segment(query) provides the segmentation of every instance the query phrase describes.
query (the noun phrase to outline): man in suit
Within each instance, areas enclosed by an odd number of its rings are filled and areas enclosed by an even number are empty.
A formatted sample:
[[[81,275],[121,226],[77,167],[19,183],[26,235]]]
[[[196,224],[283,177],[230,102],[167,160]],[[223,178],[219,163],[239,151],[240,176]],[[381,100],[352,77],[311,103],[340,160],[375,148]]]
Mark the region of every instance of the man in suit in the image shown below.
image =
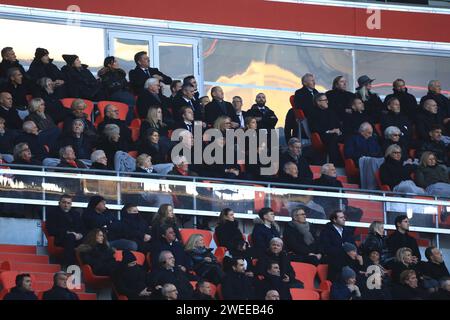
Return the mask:
[[[163,114],[163,121],[171,128],[174,123],[172,115],[168,109],[168,98],[160,94],[160,80],[154,78],[150,78],[145,81],[144,87],[145,91],[142,92],[138,97],[136,104],[139,118],[143,119],[147,118],[147,114],[150,106],[160,106],[162,110]]]
[[[234,96],[232,100],[232,104],[236,113],[236,115],[239,120],[239,122],[238,123],[240,128],[245,128],[245,118],[248,116],[247,113],[248,112],[242,111],[243,102],[241,97],[239,96]]]
[[[264,93],[259,93],[256,97],[255,103],[247,113],[247,116],[255,117],[257,120],[258,129],[267,129],[269,133],[271,129],[275,129],[275,126],[278,121],[278,119],[275,114],[271,109],[266,106],[266,97]]]
[[[198,85],[197,81],[193,75],[192,75],[185,77],[183,80],[183,85],[185,85],[190,84],[193,88],[194,86],[194,94],[193,99],[194,101],[198,101],[200,98],[200,94],[198,90]]]
[[[186,129],[187,130],[193,134],[194,132],[194,113],[192,109],[188,106],[185,106],[181,107],[180,112],[182,120],[181,121],[177,123],[176,128]]]
[[[235,129],[239,127],[239,120],[234,109],[232,104],[224,100],[224,93],[222,88],[218,86],[211,88],[212,102],[206,105],[205,110],[205,120],[208,125],[213,125],[216,119],[221,116],[227,116],[231,118],[232,122],[231,127]]]
[[[133,91],[135,95],[138,95],[144,91],[144,86],[146,79],[153,78],[157,79],[165,84],[169,85],[172,83],[172,79],[168,76],[163,73],[156,68],[150,68],[150,59],[145,51],[141,51],[135,54],[134,59],[136,66],[134,70],[130,70],[129,74],[130,84]]]
[[[319,92],[315,88],[315,80],[314,75],[310,73],[306,73],[302,78],[302,83],[303,87],[295,92],[294,100],[294,104],[296,109],[302,109],[304,112],[307,118],[309,114],[314,105],[313,97]]]
[[[201,108],[197,100],[194,99],[195,91],[195,87],[190,84],[184,84],[179,94],[174,98],[172,108],[173,115],[174,119],[178,122],[182,121],[182,119],[180,111],[183,106],[190,106],[193,111],[195,120],[202,120],[202,115]]]
[[[0,92],[0,116],[5,120],[7,128],[13,130],[22,130],[23,121],[20,117],[15,107],[13,107],[13,100],[12,95],[8,92]]]

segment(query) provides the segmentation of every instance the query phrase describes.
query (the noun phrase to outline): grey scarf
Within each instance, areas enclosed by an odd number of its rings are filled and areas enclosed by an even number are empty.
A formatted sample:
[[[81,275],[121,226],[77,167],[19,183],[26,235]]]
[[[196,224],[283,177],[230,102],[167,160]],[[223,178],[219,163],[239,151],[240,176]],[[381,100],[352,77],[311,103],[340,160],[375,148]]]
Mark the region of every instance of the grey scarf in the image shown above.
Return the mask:
[[[311,232],[310,231],[310,226],[308,222],[307,222],[303,224],[293,221],[292,221],[287,224],[289,224],[295,228],[296,228],[299,233],[302,234],[305,242],[308,246],[312,244],[315,240]]]

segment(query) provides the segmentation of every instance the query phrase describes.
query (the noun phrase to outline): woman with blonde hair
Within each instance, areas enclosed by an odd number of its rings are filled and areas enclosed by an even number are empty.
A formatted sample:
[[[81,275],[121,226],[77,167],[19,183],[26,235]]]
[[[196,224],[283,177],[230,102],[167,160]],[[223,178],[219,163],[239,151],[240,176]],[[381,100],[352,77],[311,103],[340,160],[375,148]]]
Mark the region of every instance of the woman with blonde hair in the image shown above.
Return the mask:
[[[146,119],[142,122],[140,130],[140,138],[142,139],[145,135],[148,129],[153,128],[157,130],[161,136],[168,136],[168,128],[167,124],[163,121],[163,112],[161,107],[157,105],[153,105],[155,106],[150,106],[148,110]]]
[[[432,152],[427,151],[423,153],[420,160],[420,164],[416,172],[416,176],[415,180],[417,185],[425,189],[428,194],[435,196],[450,197],[450,187],[448,174],[447,167],[443,165],[438,165],[436,155]]]
[[[232,122],[230,117],[226,116],[219,116],[215,121],[213,127],[218,130],[219,130],[223,133],[225,133],[227,129],[232,129]]]
[[[41,98],[33,98],[29,103],[29,115],[23,120],[26,121],[30,120],[35,122],[39,130],[45,130],[55,128],[56,126],[53,120],[45,111],[46,108],[44,100]]]
[[[402,247],[397,250],[396,254],[395,261],[392,265],[392,281],[399,284],[400,278],[400,274],[404,271],[409,269],[414,270],[418,273],[418,264],[414,261],[413,257],[413,253],[411,249],[407,247]]]
[[[364,256],[368,257],[371,252],[376,251],[380,254],[380,259],[383,263],[386,258],[388,251],[385,241],[384,230],[384,224],[379,221],[374,221],[369,225],[368,235],[362,245],[362,249]]]
[[[189,238],[185,247],[185,251],[190,257],[193,263],[193,269],[196,273],[200,277],[208,280],[215,284],[219,284],[224,275],[223,271],[218,263],[216,257],[212,253],[212,248],[206,248],[203,235],[197,234],[192,234]]]

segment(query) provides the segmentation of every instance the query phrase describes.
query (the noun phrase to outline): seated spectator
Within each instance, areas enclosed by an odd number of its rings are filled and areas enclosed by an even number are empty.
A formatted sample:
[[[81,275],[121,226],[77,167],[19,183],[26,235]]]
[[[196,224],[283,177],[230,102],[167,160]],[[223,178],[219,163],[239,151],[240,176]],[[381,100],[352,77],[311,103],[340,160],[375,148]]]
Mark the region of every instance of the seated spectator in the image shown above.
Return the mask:
[[[450,166],[449,156],[448,158],[449,147],[445,145],[445,144],[442,140],[442,127],[438,125],[433,125],[430,130],[428,134],[429,136],[427,140],[423,142],[418,156],[420,157],[423,152],[428,151],[434,153],[437,158],[438,163],[446,166]]]
[[[83,220],[85,227],[89,230],[101,228],[110,240],[110,245],[116,249],[137,251],[137,244],[133,241],[127,240],[121,238],[121,227],[116,215],[106,207],[106,200],[101,196],[92,196],[89,200],[87,208],[83,211]]]
[[[399,283],[400,279],[400,276],[403,271],[411,269],[412,270],[419,271],[419,265],[417,260],[412,254],[412,250],[406,247],[402,247],[397,250],[395,262],[391,264],[392,270],[391,278],[394,283]]]
[[[362,287],[364,290],[363,295],[365,299],[376,300],[391,300],[391,295],[390,291],[391,281],[390,275],[383,265],[384,265],[384,261],[382,264],[380,257],[380,252],[376,249],[372,249],[364,258],[364,270],[368,270],[363,273],[361,271],[361,275],[365,274],[365,278],[362,278],[361,281],[366,283],[369,279],[374,273],[378,273],[381,277],[381,283],[379,282],[377,283],[381,285],[378,289],[374,288],[368,288],[367,285]],[[378,267],[378,272],[376,269],[371,272],[368,271],[375,267]]]
[[[285,278],[282,277],[279,264],[273,261],[268,263],[267,268],[268,269],[264,272],[263,279],[258,280],[255,286],[255,290],[258,299],[263,300],[269,290],[276,290],[279,294],[281,300],[292,300],[289,285]]]
[[[283,172],[279,173],[278,182],[283,183],[290,184],[307,185],[312,183],[309,179],[305,179],[299,176],[298,168],[296,164],[293,162],[286,162],[283,167]]]
[[[45,112],[45,103],[43,99],[39,98],[35,98],[30,101],[29,106],[29,110],[30,114],[23,121],[33,121],[37,126],[39,130],[39,134],[49,147],[53,148],[61,132],[59,128],[55,124],[49,114]]]
[[[261,129],[266,129],[269,134],[271,129],[275,129],[275,125],[278,123],[278,119],[275,114],[270,108],[266,106],[266,97],[264,93],[258,93],[255,100],[256,104],[253,105],[247,112],[246,116],[255,117],[257,121],[257,126]]]
[[[76,249],[79,253],[80,257],[82,263],[87,264],[91,267],[94,274],[98,276],[111,276],[117,267],[117,263],[114,256],[115,250],[109,245],[106,233],[105,234],[102,230],[97,228],[90,231],[85,238],[84,242]]]
[[[345,148],[344,150],[345,158],[349,158],[353,160],[358,167],[359,165],[359,159],[362,157],[381,157],[381,149],[379,143],[378,145],[377,137],[373,135],[373,129],[370,123],[366,122],[361,124],[359,130],[359,134],[351,136],[345,143]]]
[[[321,168],[321,176],[317,179],[313,179],[313,185],[328,187],[343,188],[342,182],[337,179],[337,174],[336,169],[332,163],[326,163]],[[315,196],[314,199],[316,203],[320,205],[324,209],[325,213],[329,213],[337,208],[341,207],[340,200],[343,206],[347,206],[348,201],[345,197],[341,199],[332,197],[323,197]]]
[[[399,128],[398,128],[394,126],[388,126],[384,131],[384,139],[382,143],[382,154],[386,154],[385,153],[388,147],[395,144],[399,146],[401,148],[402,152],[401,161],[405,161],[409,158],[408,149],[406,142],[402,138],[402,133]]]
[[[438,113],[442,119],[442,123],[438,123],[441,125],[446,124],[447,126],[449,117],[448,112],[450,108],[449,101],[446,96],[442,94],[442,88],[440,80],[430,80],[428,84],[428,90],[427,95],[423,96],[420,101],[420,106],[424,108],[427,100],[431,100],[435,101],[437,105]]]
[[[180,241],[177,240],[175,231],[172,226],[166,225],[161,226],[161,236],[155,239],[153,243],[151,255],[153,260],[152,265],[158,265],[158,257],[162,251],[170,251],[174,256],[177,262],[178,267],[185,272],[192,270],[193,264],[189,256],[185,251],[183,246]]]
[[[426,151],[422,155],[420,160],[420,164],[416,171],[416,176],[415,180],[418,186],[426,190],[427,193],[434,196],[450,197],[450,183],[446,166],[437,164],[437,159],[435,155],[431,152]]]
[[[280,300],[280,294],[275,290],[270,290],[266,292],[264,300],[273,300],[277,301]]]
[[[383,131],[390,126],[394,126],[400,129],[403,135],[403,137],[406,142],[410,142],[412,135],[413,131],[412,124],[409,120],[407,116],[402,113],[401,112],[400,99],[393,97],[386,101],[387,105],[388,113],[381,116],[380,124]]]
[[[11,130],[18,130],[22,129],[23,121],[19,114],[17,109],[13,105],[13,100],[11,94],[8,92],[0,92],[0,117],[4,118],[6,122],[6,127]]]
[[[113,273],[112,278],[115,288],[120,295],[124,295],[131,300],[143,300],[151,298],[152,292],[149,287],[150,283],[149,275],[142,267],[137,264],[135,255],[127,249],[122,252],[122,260]]]
[[[135,69],[130,70],[129,73],[130,85],[134,94],[135,95],[139,95],[143,90],[145,81],[150,78],[154,78],[164,83],[164,84],[171,85],[172,79],[157,69],[159,68],[150,68],[150,61],[149,57],[145,51],[140,51],[134,55],[134,60],[136,64]]]
[[[302,149],[302,145],[300,139],[293,137],[288,142],[288,150],[284,152],[280,155],[280,171],[284,169],[284,164],[288,162],[294,162],[297,166],[299,175],[302,180],[305,181],[305,184],[311,184],[313,176],[312,172],[306,159],[301,155]]]
[[[328,262],[328,279],[333,282],[339,280],[340,271],[346,266],[348,266],[356,272],[365,271],[363,257],[357,253],[357,248],[354,244],[345,242],[343,243],[341,253],[333,259]]]
[[[195,88],[190,84],[184,84],[180,92],[173,100],[172,109],[173,117],[176,122],[182,122],[181,114],[182,116],[182,107],[186,106],[191,108],[192,112],[193,110],[194,119],[200,121],[202,120],[202,114],[201,107],[198,102],[194,98],[195,92]]]
[[[91,169],[100,170],[109,170],[108,167],[108,160],[104,151],[102,150],[95,150],[91,155],[91,163],[92,161]]]
[[[352,99],[354,98],[354,94],[348,91],[347,90],[347,80],[342,76],[337,76],[333,81],[332,86],[332,90],[327,91],[326,95],[329,101],[329,105],[330,109],[334,111],[343,122],[345,116],[352,113]]]
[[[238,125],[239,123],[239,128],[244,128],[245,126],[245,120],[248,116],[247,113],[248,112],[242,111],[243,102],[242,97],[238,96],[234,96],[232,99],[232,104],[235,111],[236,115],[239,120]]]
[[[203,236],[199,234],[192,234],[188,240],[185,246],[185,250],[191,259],[193,263],[193,271],[195,271],[196,275],[211,282],[216,285],[220,283],[224,275],[220,265],[218,263],[216,258],[212,252],[214,250],[210,248],[206,248]]]
[[[193,135],[194,131],[194,113],[191,107],[187,106],[183,106],[179,109],[180,117],[179,121],[176,125],[176,129],[181,128],[181,129],[185,129],[192,133]]]
[[[372,82],[376,79],[370,79],[367,75],[363,75],[358,78],[358,85],[359,85],[356,89],[356,97],[360,98],[363,102],[368,113],[371,119],[370,123],[379,123],[380,119],[384,106],[381,100],[377,94],[372,92]]]
[[[196,284],[196,286],[193,295],[193,299],[196,300],[216,300],[211,295],[211,284],[208,282],[204,280],[199,280]]]
[[[93,101],[99,101],[104,100],[105,96],[100,83],[96,79],[88,68],[88,66],[82,63],[77,55],[68,55],[66,54],[61,56],[67,64],[61,68],[61,70],[66,80],[67,93],[69,97],[85,99]]]
[[[118,107],[113,104],[109,104],[105,107],[104,114],[104,118],[102,122],[98,126],[98,130],[99,134],[102,134],[106,125],[110,124],[114,124],[120,127],[120,134],[123,138],[126,143],[131,146],[132,145],[131,132],[127,125],[125,121],[119,119],[119,112]]]
[[[40,166],[42,164],[40,160],[36,159],[32,154],[28,144],[26,143],[19,143],[14,147],[13,151],[13,155],[14,159],[13,164],[32,165]],[[19,168],[23,170],[27,168]]]
[[[152,224],[151,235],[153,239],[160,239],[162,232],[162,227],[163,225],[167,226],[171,226],[175,232],[177,240],[181,242],[181,235],[179,231],[179,223],[177,218],[174,213],[174,207],[170,204],[163,204],[159,207],[158,211],[152,220]]]
[[[65,117],[63,128],[63,131],[66,135],[72,131],[72,124],[75,119],[79,119],[83,121],[84,125],[84,131],[85,135],[97,139],[97,132],[95,128],[84,112],[87,107],[86,103],[81,99],[77,99],[72,102],[70,110],[71,110],[71,114]]]
[[[119,62],[115,56],[109,56],[104,59],[104,67],[98,71],[98,75],[101,80],[101,84],[106,96],[106,100],[117,101],[124,103],[128,105],[128,110],[126,120],[126,122],[129,126],[134,116],[134,108],[135,102],[134,97],[129,91],[129,85],[126,79],[126,72],[119,67]]]
[[[340,122],[338,117],[333,111],[328,108],[328,100],[325,94],[321,93],[314,96],[314,106],[311,110],[311,113],[308,117],[308,124],[312,133],[319,133],[322,142],[325,146],[331,162],[337,166],[342,167],[343,163],[338,149],[338,145],[342,140],[342,132]]]
[[[129,203],[124,206],[121,211],[121,220],[120,222],[123,235],[124,238],[135,242],[138,246],[138,251],[145,253],[149,252],[151,249],[151,227],[144,217],[140,213],[137,205]]]
[[[60,158],[60,162],[57,167],[72,168],[76,168],[87,169],[87,166],[81,161],[77,159],[76,160],[76,155],[72,146],[68,145],[67,146],[60,148],[59,153]]]
[[[416,239],[408,235],[410,225],[408,217],[405,215],[400,215],[395,218],[395,224],[396,230],[394,233],[387,237],[386,243],[387,245],[390,257],[396,257],[397,251],[401,248],[406,247],[411,249],[413,254],[413,259],[415,263],[421,260],[421,256]]]
[[[332,261],[342,255],[343,249],[343,244],[347,242],[354,244],[353,233],[353,229],[345,226],[346,218],[344,214],[341,210],[336,210],[331,213],[329,217],[330,221],[326,224],[324,229],[320,232],[320,245],[321,251],[325,256],[328,262]]]
[[[58,84],[57,86],[58,80],[54,81],[51,78],[45,77],[38,79],[37,83],[40,91],[33,96],[38,97],[43,99],[45,103],[47,113],[52,115],[52,118],[55,122],[57,124],[64,121],[65,118],[70,115],[70,110],[64,107],[60,100],[62,96],[58,91]]]
[[[232,263],[232,270],[227,272],[222,282],[222,292],[224,300],[251,300],[255,299],[255,290],[253,284],[253,279],[245,274],[246,269],[245,264],[245,260],[241,258],[233,258]]]
[[[172,159],[172,161],[174,165],[173,169],[168,173],[168,175],[189,176],[198,176],[197,172],[192,171],[189,169],[189,165],[185,157],[183,156],[177,156]]]
[[[226,116],[220,116],[214,121],[213,126],[213,128],[218,130],[225,136],[227,130],[233,129],[232,128],[232,122],[230,117]]]
[[[169,98],[171,100],[171,104],[173,104],[173,101],[174,99],[179,93],[182,88],[182,86],[183,82],[180,80],[173,80],[170,85],[170,88],[171,94]]]
[[[8,159],[4,159],[6,160],[10,160],[7,162],[12,162],[12,157],[14,145],[14,142],[16,138],[16,132],[7,128],[5,128],[5,119],[0,117],[0,152],[4,157],[6,153],[8,155],[9,155]]]
[[[30,274],[26,273],[21,273],[16,276],[15,282],[16,286],[11,289],[9,293],[4,296],[3,300],[38,300],[38,298],[34,292],[32,288],[32,280]]]
[[[229,208],[225,208],[221,210],[218,220],[218,223],[214,231],[215,235],[217,238],[217,245],[220,246],[226,247],[229,251],[234,252],[244,241],[244,236],[239,228],[238,221],[235,219],[233,210]]]
[[[430,300],[450,300],[450,279],[449,277],[445,277],[440,280],[440,287],[437,292],[434,293],[429,296]]]
[[[138,147],[138,152],[140,155],[147,154],[152,157],[152,162],[155,164],[167,163],[169,158],[168,151],[169,151],[167,147],[160,139],[160,134],[156,128],[149,128],[144,135],[143,135]]]
[[[65,194],[60,197],[58,206],[49,208],[47,210],[47,214],[46,227],[50,235],[55,237],[55,245],[64,247],[64,263],[67,265],[77,264],[75,257],[75,248],[82,243],[81,241],[86,233],[86,231],[82,221],[80,213],[72,208],[72,196]]]
[[[0,80],[4,80],[1,78],[7,78],[7,71],[12,68],[18,68],[24,76],[26,74],[24,69],[23,67],[17,59],[16,55],[12,47],[4,47],[1,51],[2,61],[0,64]]]
[[[209,126],[213,125],[216,120],[221,116],[228,116],[231,120],[231,128],[239,128],[239,119],[237,116],[232,104],[224,100],[224,93],[221,87],[216,86],[211,89],[212,102],[211,102],[205,106],[205,121]]]
[[[178,291],[175,285],[174,285],[170,283],[167,283],[163,285],[161,289],[161,295],[164,301],[165,300],[178,300]]]
[[[8,83],[4,86],[3,90],[10,93],[13,100],[13,104],[17,109],[20,117],[23,119],[29,114],[27,109],[28,103],[26,96],[30,93],[24,79],[23,74],[18,68],[13,67],[9,69],[7,73]]]
[[[24,122],[23,127],[23,133],[18,136],[15,143],[27,143],[30,148],[33,155],[36,159],[41,160],[49,156],[48,152],[44,145],[41,141],[45,141],[42,136],[39,136],[39,129],[33,121],[29,120]]]
[[[413,270],[403,270],[399,277],[399,285],[393,286],[392,291],[392,295],[394,300],[423,300],[427,299],[427,294],[423,289],[419,287],[418,282],[417,273]]]
[[[162,144],[163,144],[167,147],[169,146],[168,129],[169,129],[168,125],[164,121],[164,119],[161,107],[157,106],[149,106],[148,111],[146,118],[142,123],[140,129],[140,139],[142,140],[146,135],[147,131],[152,128],[157,130],[160,135],[160,139]]]
[[[143,153],[136,158],[136,168],[135,172],[146,173],[153,173],[166,174],[173,168],[173,164],[169,163],[155,164],[152,163],[152,157],[144,153]]]
[[[186,274],[180,267],[176,265],[178,262],[171,251],[161,251],[157,257],[158,264],[152,264],[155,266],[160,266],[154,271],[152,271],[152,287],[156,289],[160,288],[165,284],[170,283],[174,285],[178,290],[178,298],[184,300],[188,300],[192,298],[193,293],[193,289]]]
[[[352,99],[350,112],[347,112],[342,115],[342,126],[345,136],[351,136],[359,133],[359,129],[362,123],[366,122],[370,123],[371,119],[368,113],[365,109],[364,104],[360,98],[355,98]]]
[[[441,250],[434,246],[429,246],[425,251],[425,255],[428,261],[424,263],[420,266],[423,276],[438,281],[446,277],[450,276],[449,272],[445,264],[443,256]]]
[[[388,185],[392,191],[406,193],[425,194],[424,190],[416,185],[411,179],[411,174],[415,171],[416,165],[413,165],[411,159],[404,163],[401,161],[402,151],[398,145],[392,145],[385,151],[385,160],[380,169],[380,177],[382,184]]]
[[[102,135],[100,139],[97,147],[105,152],[108,160],[109,158],[108,167],[111,170],[115,170],[115,155],[117,151],[129,152],[129,146],[126,141],[122,138],[120,134],[120,127],[114,124],[109,124],[105,126],[105,127]]]
[[[386,245],[386,239],[384,235],[384,226],[382,222],[377,221],[373,221],[369,227],[368,234],[361,246],[361,251],[365,258],[369,257],[370,253],[377,251],[380,256],[381,263],[384,263],[387,257],[388,253],[388,249]]]
[[[385,97],[384,104],[387,104],[387,101],[394,97],[400,101],[401,109],[401,113],[405,115],[409,118],[410,124],[415,122],[418,109],[417,101],[414,95],[408,93],[408,88],[407,88],[403,79],[396,79],[393,83],[393,94],[390,94]]]
[[[301,80],[303,87],[295,91],[294,102],[295,109],[302,109],[305,114],[307,118],[308,118],[314,103],[313,99],[319,92],[315,88],[316,82],[315,84],[315,79],[314,75],[310,73],[307,73],[302,76]]]
[[[55,64],[53,64],[53,59],[49,59],[49,50],[42,48],[36,48],[34,59],[31,63],[27,73],[32,83],[37,84],[39,79],[45,78],[49,79],[54,83],[54,87],[58,90],[62,99],[65,95],[65,78],[63,74]],[[40,87],[38,86],[33,88],[33,96],[35,95],[34,92],[39,92]]]
[[[269,248],[270,240],[275,237],[280,238],[280,229],[278,225],[275,221],[275,214],[271,208],[265,207],[258,211],[258,216],[254,221],[254,227],[251,235],[252,241],[252,245],[257,252],[261,254],[265,252]]]
[[[345,266],[342,270],[340,274],[340,280],[333,283],[331,288],[330,297],[331,300],[357,300],[361,298],[361,292],[359,288],[356,284],[356,274],[354,270],[347,266]]]
[[[53,287],[49,290],[45,291],[43,294],[42,300],[79,300],[77,294],[71,291],[67,288],[68,274],[63,271],[59,271],[54,274],[53,281]]]
[[[416,129],[418,134],[418,138],[425,142],[429,137],[429,133],[433,126],[443,126],[443,117],[438,111],[438,106],[435,100],[431,99],[428,99],[423,102],[423,106],[417,115],[417,127]]]
[[[318,247],[317,234],[314,226],[306,221],[306,214],[304,209],[300,208],[292,210],[292,221],[288,222],[284,229],[283,238],[286,250],[290,255],[292,261],[309,263],[317,266],[320,262],[322,257]]]
[[[280,238],[276,237],[270,240],[269,248],[259,255],[257,261],[256,268],[257,274],[264,276],[268,267],[271,262],[275,262],[279,265],[281,278],[285,282],[291,287],[298,287],[302,288],[303,286],[299,281],[295,279],[295,272],[291,266],[289,257],[287,253],[283,248],[283,242]]]
[[[85,126],[84,122],[80,119],[75,119],[72,123],[72,127],[70,132],[65,134],[60,138],[58,143],[60,146],[64,146],[71,145],[73,148],[77,156],[81,159],[89,159],[96,145],[95,137],[85,134]]]
[[[140,119],[148,118],[149,108],[153,106],[154,107],[160,107],[162,111],[162,117],[169,127],[173,125],[174,123],[173,117],[168,108],[168,103],[171,101],[160,93],[161,88],[159,80],[154,78],[150,78],[145,81],[144,90],[138,97],[136,103],[137,111]]]

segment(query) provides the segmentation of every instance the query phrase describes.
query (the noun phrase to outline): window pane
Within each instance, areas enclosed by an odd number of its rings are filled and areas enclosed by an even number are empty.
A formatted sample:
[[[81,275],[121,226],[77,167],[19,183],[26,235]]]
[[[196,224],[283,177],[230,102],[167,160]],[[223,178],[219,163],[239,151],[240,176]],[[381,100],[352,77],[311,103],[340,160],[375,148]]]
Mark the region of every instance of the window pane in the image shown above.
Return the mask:
[[[134,69],[136,65],[134,61],[134,56],[137,52],[142,51],[149,52],[149,42],[145,40],[127,39],[118,38],[114,38],[114,51],[113,55],[119,60],[120,67],[128,73],[129,70]]]
[[[386,95],[392,93],[392,82],[399,77],[405,80],[409,91],[418,98],[424,96],[428,90],[427,85],[429,80],[436,79],[440,80],[443,89],[449,90],[450,86],[450,58],[442,57],[423,56],[406,54],[399,54],[378,52],[356,51],[356,77],[366,74],[370,77],[376,79],[373,84],[374,88],[373,91],[381,95]],[[450,94],[447,90],[444,94]]]
[[[83,63],[89,65],[92,72],[96,72],[99,68],[103,66],[104,54],[104,30],[102,29],[42,23],[0,19],[0,30],[2,30],[0,41],[0,48],[8,46],[13,47],[18,58],[26,69],[33,59],[36,47],[43,47],[50,51],[50,57],[54,59],[54,63],[60,67],[66,64],[62,58],[62,54],[77,54]],[[4,32],[9,29],[11,32]]]
[[[292,92],[300,87],[301,76],[309,71],[316,75],[317,90],[322,91],[330,89],[333,79],[339,75],[344,75],[352,83],[351,77],[352,73],[352,58],[350,50],[341,50],[322,48],[249,42],[212,39],[206,39],[203,43],[204,73],[204,79],[208,82],[218,82],[232,84],[248,84],[260,86],[267,86],[277,88],[292,88]]]
[[[174,79],[182,79],[187,76],[194,74],[194,67],[193,46],[189,44],[181,44],[175,43],[159,42],[158,45],[159,51],[160,67],[159,69],[164,73],[171,76]]]

